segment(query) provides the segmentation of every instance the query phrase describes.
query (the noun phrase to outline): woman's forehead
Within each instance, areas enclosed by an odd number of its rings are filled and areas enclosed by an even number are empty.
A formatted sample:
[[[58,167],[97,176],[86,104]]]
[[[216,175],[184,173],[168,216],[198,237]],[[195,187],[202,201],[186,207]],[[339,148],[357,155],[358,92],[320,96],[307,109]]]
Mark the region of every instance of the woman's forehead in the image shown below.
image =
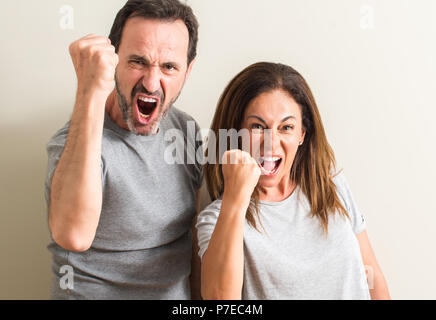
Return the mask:
[[[252,100],[248,105],[245,111],[244,118],[246,119],[250,116],[254,115],[259,116],[266,120],[281,120],[290,116],[296,119],[301,119],[301,108],[289,93],[281,89],[270,91],[262,93]]]

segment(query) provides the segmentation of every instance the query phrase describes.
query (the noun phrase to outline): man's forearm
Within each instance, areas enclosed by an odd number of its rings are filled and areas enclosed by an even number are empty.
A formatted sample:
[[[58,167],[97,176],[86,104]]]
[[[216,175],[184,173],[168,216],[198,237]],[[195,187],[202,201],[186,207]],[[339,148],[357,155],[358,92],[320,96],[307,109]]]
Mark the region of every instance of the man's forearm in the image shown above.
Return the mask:
[[[78,92],[65,147],[52,178],[50,198],[49,224],[53,239],[61,246],[68,250],[81,251],[88,249],[94,238],[99,219],[102,202],[101,161],[101,147],[104,118],[104,106],[106,97],[97,95],[83,95]]]

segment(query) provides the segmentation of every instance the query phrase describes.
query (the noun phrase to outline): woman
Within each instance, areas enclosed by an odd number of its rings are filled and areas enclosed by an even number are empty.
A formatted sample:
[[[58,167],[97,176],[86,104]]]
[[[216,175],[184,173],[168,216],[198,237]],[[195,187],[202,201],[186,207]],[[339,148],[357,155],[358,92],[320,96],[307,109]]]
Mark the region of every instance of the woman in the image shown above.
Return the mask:
[[[246,68],[231,81],[220,98],[211,127],[220,146],[219,129],[244,129],[250,139],[248,148],[225,151],[222,157],[216,152],[221,163],[209,163],[205,165],[205,175],[212,203],[199,214],[196,226],[198,233],[199,254],[202,259],[202,277],[201,290],[203,299],[389,299],[388,289],[381,270],[374,255],[365,230],[365,223],[356,206],[343,174],[335,172],[335,158],[327,140],[315,101],[307,84],[301,75],[289,66],[270,63],[257,63]]]

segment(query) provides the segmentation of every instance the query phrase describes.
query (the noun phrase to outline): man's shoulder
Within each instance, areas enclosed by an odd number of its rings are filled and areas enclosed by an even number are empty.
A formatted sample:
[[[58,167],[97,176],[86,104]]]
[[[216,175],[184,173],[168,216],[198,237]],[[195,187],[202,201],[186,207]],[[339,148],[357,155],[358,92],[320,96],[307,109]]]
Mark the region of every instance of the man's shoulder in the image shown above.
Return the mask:
[[[172,106],[168,114],[173,116],[174,117],[186,120],[195,120],[191,115],[184,111],[174,106]]]
[[[63,127],[56,131],[54,135],[50,138],[47,144],[47,148],[48,147],[55,145],[64,145],[66,141],[68,134],[70,126],[70,121],[68,121]]]
[[[196,121],[192,116],[185,112],[179,109],[174,106],[172,106],[168,112],[167,117],[170,122],[172,127],[185,128],[186,128],[189,122],[192,122],[197,127],[199,126],[198,125]]]

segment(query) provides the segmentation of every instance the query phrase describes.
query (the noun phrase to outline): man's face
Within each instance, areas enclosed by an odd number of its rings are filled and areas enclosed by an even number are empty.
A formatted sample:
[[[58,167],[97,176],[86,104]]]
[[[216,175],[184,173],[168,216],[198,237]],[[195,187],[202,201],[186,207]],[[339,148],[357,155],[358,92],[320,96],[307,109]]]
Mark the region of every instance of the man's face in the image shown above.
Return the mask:
[[[156,134],[159,124],[179,95],[186,78],[189,74],[193,64],[187,65],[187,57],[189,41],[189,34],[187,28],[182,20],[170,21],[170,22],[139,17],[128,19],[123,30],[122,39],[118,50],[119,62],[115,74],[118,102],[124,121],[129,129],[136,134],[145,135]]]

